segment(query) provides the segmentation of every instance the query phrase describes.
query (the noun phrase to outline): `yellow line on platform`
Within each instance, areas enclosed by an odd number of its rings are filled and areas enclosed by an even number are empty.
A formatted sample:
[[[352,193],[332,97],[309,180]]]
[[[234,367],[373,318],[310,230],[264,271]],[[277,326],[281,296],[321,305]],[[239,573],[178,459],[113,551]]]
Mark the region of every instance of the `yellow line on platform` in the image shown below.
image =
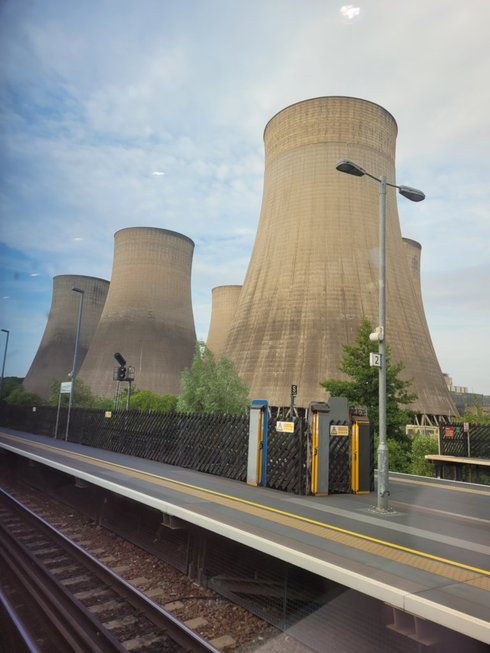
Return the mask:
[[[123,470],[127,474],[143,480],[150,479],[157,484],[172,489],[180,489],[188,494],[204,498],[210,495],[220,500],[218,503],[264,518],[263,512],[268,513],[266,517],[272,521],[325,538],[325,529],[330,532],[329,539],[384,557],[459,581],[474,584],[478,579],[466,572],[476,573],[490,578],[490,571],[448,559],[415,549],[353,531],[307,517],[210,489],[140,470],[117,463],[105,461],[95,457],[70,451],[50,445],[29,440],[27,444],[38,448],[52,451],[69,458],[88,461],[98,467]],[[20,438],[2,433],[4,437],[18,442]],[[484,584],[486,589],[490,589],[490,582],[486,579],[480,579]],[[376,547],[384,547],[393,552],[388,556],[386,550],[382,552]],[[421,560],[417,562],[414,557],[426,559],[426,564]],[[452,573],[447,567],[453,568]],[[426,565],[432,563],[431,568]],[[459,570],[460,574],[455,573]]]

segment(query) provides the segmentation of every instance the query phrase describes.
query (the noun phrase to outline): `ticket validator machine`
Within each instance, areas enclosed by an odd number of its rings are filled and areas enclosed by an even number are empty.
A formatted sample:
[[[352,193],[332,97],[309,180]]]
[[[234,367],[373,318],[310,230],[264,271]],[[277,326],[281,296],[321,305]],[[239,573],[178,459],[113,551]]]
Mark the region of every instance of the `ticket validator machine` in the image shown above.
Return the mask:
[[[268,402],[265,400],[252,400],[250,410],[248,452],[247,471],[247,484],[256,486],[259,485],[266,486],[267,482],[267,449],[268,427]]]

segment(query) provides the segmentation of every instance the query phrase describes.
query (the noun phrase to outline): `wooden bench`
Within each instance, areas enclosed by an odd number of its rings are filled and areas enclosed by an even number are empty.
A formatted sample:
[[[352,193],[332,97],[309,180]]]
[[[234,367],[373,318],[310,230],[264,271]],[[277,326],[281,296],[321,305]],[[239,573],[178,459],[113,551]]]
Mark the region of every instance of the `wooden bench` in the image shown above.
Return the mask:
[[[469,469],[469,481],[472,482],[474,477],[477,483],[479,480],[481,470],[488,470],[490,473],[490,459],[480,458],[461,457],[446,455],[439,455],[432,454],[424,456],[426,460],[434,465],[437,478],[445,479],[444,470],[450,467],[453,471],[453,480],[463,480],[463,469]]]

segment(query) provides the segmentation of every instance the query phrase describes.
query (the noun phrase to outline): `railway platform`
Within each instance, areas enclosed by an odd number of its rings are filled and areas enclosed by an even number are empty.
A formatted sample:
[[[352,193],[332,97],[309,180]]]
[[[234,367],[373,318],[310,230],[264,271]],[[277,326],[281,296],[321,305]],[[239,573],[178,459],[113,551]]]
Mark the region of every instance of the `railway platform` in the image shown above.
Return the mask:
[[[415,620],[428,620],[490,645],[490,490],[488,486],[390,473],[390,510],[384,514],[375,510],[376,493],[360,495],[299,496],[159,463],[37,435],[2,429],[0,433],[0,448],[4,449],[161,511],[164,521],[181,520],[213,532],[391,605],[401,623],[404,614]]]

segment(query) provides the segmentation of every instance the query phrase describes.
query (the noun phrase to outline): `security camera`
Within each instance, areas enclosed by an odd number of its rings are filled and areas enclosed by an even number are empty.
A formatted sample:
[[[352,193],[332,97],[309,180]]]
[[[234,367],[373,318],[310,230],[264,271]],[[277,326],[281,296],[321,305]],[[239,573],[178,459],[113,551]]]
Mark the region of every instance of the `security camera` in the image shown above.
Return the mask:
[[[369,336],[370,341],[375,342],[382,342],[384,339],[384,331],[383,327],[376,327],[376,329]]]

